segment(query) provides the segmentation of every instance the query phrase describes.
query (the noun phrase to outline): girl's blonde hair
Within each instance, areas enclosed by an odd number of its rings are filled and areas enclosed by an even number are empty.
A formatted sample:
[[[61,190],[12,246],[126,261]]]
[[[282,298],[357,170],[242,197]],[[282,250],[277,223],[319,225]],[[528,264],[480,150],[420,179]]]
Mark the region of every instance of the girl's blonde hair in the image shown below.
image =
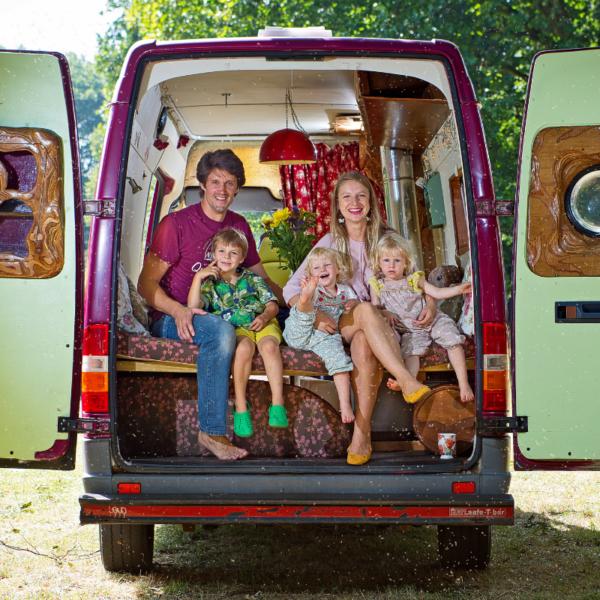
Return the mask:
[[[349,240],[345,223],[338,223],[342,216],[339,206],[339,195],[341,186],[348,181],[356,181],[365,187],[369,193],[370,210],[368,216],[366,239],[366,250],[369,261],[373,261],[375,250],[380,238],[389,230],[384,224],[380,210],[378,200],[370,180],[364,175],[356,170],[341,175],[336,184],[332,197],[330,215],[331,213],[330,231],[332,239],[337,249],[341,253],[343,263],[348,273],[349,280],[353,275],[353,269],[349,246]]]
[[[413,272],[415,263],[412,253],[412,249],[408,241],[398,233],[394,232],[390,232],[382,236],[377,244],[371,264],[371,268],[375,276],[383,274],[379,265],[381,259],[384,254],[399,255],[406,260],[406,264],[403,275],[406,275]]]
[[[350,278],[348,271],[344,263],[341,253],[331,248],[323,247],[315,247],[309,254],[307,258],[306,271],[307,275],[312,275],[312,266],[314,260],[323,259],[328,259],[335,263],[338,272],[336,280],[339,283],[346,281]]]

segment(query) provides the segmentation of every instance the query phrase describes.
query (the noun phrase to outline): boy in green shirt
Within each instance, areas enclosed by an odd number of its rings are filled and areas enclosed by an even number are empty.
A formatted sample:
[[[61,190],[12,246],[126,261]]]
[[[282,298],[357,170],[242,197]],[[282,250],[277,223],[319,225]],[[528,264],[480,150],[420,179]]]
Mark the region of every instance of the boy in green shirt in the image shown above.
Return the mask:
[[[236,328],[237,344],[232,366],[235,393],[234,432],[241,437],[249,437],[254,434],[250,412],[250,408],[246,400],[246,390],[251,371],[252,360],[256,346],[263,359],[272,394],[272,404],[269,410],[269,426],[283,429],[289,425],[283,399],[283,368],[279,347],[282,337],[282,332],[275,318],[279,311],[277,300],[262,278],[248,270],[239,267],[248,252],[248,243],[245,236],[235,228],[223,228],[212,239],[213,263],[196,273],[188,297],[188,307],[203,309],[220,316]]]

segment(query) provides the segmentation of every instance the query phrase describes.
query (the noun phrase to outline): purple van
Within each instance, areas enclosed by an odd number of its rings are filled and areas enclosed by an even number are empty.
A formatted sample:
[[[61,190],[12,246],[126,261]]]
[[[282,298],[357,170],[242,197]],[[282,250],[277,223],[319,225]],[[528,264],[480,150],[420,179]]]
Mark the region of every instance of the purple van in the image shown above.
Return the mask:
[[[441,565],[456,568],[485,568],[491,556],[491,526],[514,524],[514,500],[509,493],[510,433],[528,437],[526,417],[508,416],[512,380],[498,215],[511,215],[513,203],[496,201],[478,102],[458,49],[451,42],[337,38],[323,30],[274,30],[261,31],[257,38],[138,43],[129,50],[110,108],[95,199],[81,199],[75,115],[68,66],[61,54],[0,50],[0,285],[9,305],[1,349],[4,366],[2,418],[8,432],[0,442],[0,461],[4,467],[67,469],[74,467],[77,432],[83,434],[84,491],[80,498],[82,524],[99,524],[102,559],[106,570],[138,572],[152,568],[154,524],[179,524],[186,529],[232,523],[437,525]],[[434,345],[422,359],[419,379],[437,390],[436,401],[412,406],[382,384],[372,420],[372,458],[365,466],[349,466],[345,455],[351,432],[341,421],[335,387],[315,354],[281,346],[290,428],[273,432],[265,426],[269,395],[262,362],[255,357],[248,394],[257,433],[245,443],[250,457],[232,463],[219,461],[198,446],[196,346],[150,336],[146,309],[135,288],[157,225],[168,214],[199,202],[195,165],[205,151],[230,147],[243,162],[247,180],[230,209],[245,216],[260,242],[260,218],[290,204],[294,182],[281,180],[292,169],[260,164],[258,157],[263,140],[286,123],[286,92],[289,88],[298,120],[324,156],[334,152],[367,174],[382,192],[387,222],[412,243],[418,265],[438,286],[472,280],[473,295],[437,306],[463,329],[469,377],[477,399],[468,406],[456,401],[456,378],[444,349]],[[536,455],[527,437],[518,449],[518,463],[526,468],[574,468],[574,462],[590,469],[589,455]],[[284,283],[287,276],[273,250],[263,243],[258,254],[271,277]],[[443,461],[437,449],[437,433],[457,434],[456,455]],[[83,265],[83,217],[91,216],[87,269]],[[528,183],[520,182],[527,201]]]

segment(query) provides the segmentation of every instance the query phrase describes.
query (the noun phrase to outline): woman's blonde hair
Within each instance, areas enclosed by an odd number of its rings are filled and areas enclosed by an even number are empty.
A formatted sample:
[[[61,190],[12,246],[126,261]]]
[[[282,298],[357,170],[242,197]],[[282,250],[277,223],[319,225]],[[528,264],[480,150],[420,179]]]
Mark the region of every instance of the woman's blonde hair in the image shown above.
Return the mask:
[[[390,232],[382,236],[377,244],[371,264],[371,268],[375,276],[379,276],[382,272],[379,263],[381,258],[384,254],[399,255],[406,260],[406,264],[403,275],[406,275],[413,272],[415,263],[412,253],[412,249],[408,241],[398,233],[394,232]]]
[[[372,262],[376,246],[380,239],[388,230],[384,224],[380,211],[379,203],[372,184],[366,176],[356,170],[341,175],[337,182],[332,196],[331,207],[331,214],[330,233],[336,247],[342,256],[343,263],[348,273],[348,278],[353,278],[353,269],[349,246],[349,240],[345,222],[338,222],[342,217],[339,207],[339,195],[341,186],[348,181],[356,181],[365,187],[369,193],[370,210],[368,214],[369,219],[367,223],[366,248],[368,258]]]
[[[314,260],[323,259],[328,259],[335,263],[338,273],[336,280],[339,284],[350,279],[348,271],[344,263],[341,253],[331,248],[323,247],[315,247],[309,254],[307,258],[306,271],[307,275],[312,275],[312,266]]]

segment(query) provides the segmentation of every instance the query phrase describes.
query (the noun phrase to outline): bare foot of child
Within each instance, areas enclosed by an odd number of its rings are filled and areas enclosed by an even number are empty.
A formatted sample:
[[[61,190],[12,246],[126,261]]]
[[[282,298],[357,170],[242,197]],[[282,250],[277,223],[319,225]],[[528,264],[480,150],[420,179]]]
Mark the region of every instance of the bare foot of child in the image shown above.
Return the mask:
[[[474,393],[472,389],[468,383],[461,386],[459,383],[460,393],[460,398],[463,403],[470,402],[474,400]]]
[[[220,460],[237,460],[246,457],[249,453],[244,449],[234,446],[228,438],[224,436],[212,436],[203,432],[199,432],[198,438],[199,444],[211,452]]]
[[[301,280],[301,287],[302,289],[300,301],[306,303],[312,301],[314,293],[317,288],[319,282],[319,278],[315,276],[308,277],[304,275]]]
[[[350,423],[355,420],[355,416],[350,405],[340,404],[340,410],[341,414],[343,423]]]
[[[388,388],[394,391],[402,391],[400,386],[396,380],[391,378],[387,379],[387,384]]]

